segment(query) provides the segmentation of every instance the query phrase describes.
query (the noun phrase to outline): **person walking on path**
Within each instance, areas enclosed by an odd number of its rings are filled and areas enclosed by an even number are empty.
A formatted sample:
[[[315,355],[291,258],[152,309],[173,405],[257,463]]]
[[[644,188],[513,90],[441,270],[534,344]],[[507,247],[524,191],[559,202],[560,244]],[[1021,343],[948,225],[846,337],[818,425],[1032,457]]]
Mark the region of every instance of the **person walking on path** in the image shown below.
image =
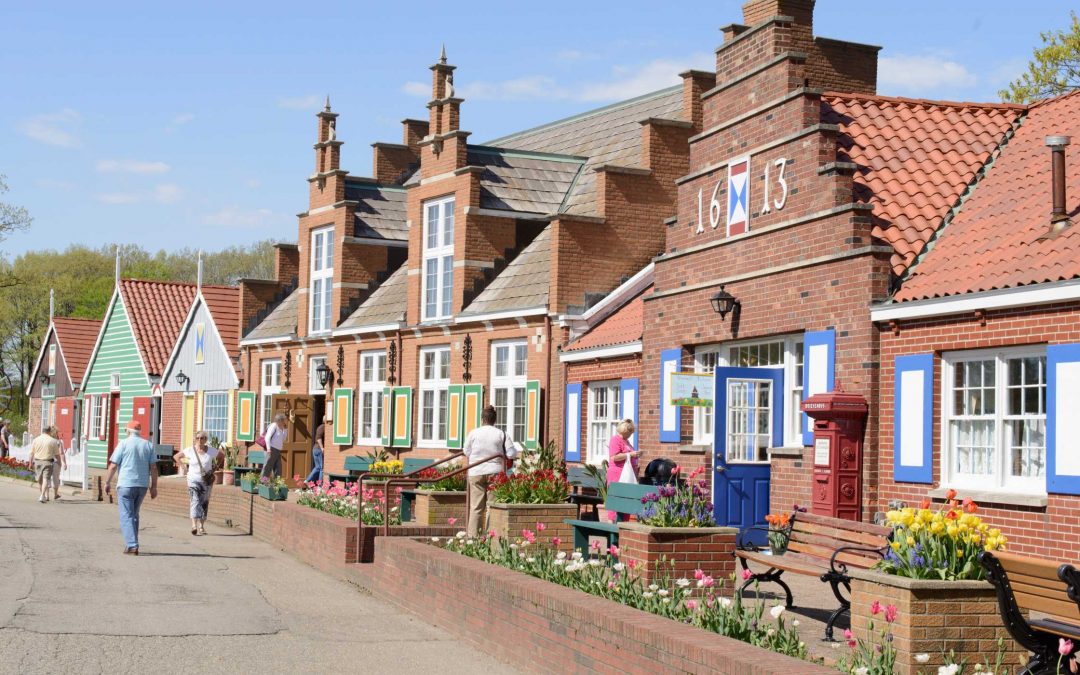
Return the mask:
[[[324,453],[325,421],[317,427],[314,438],[314,444],[312,450],[313,468],[305,480],[305,484],[314,481],[321,485],[323,481]]]
[[[152,500],[157,497],[157,481],[158,475],[155,452],[152,443],[141,438],[142,426],[138,420],[131,420],[127,425],[128,437],[119,443],[109,460],[108,472],[105,478],[105,493],[111,496],[111,481],[117,473],[117,492],[121,533],[125,540],[125,554],[139,555],[139,512],[147,492]]]
[[[2,420],[0,423],[0,458],[7,458],[10,453],[10,446],[11,434],[9,428],[10,424],[10,420]]]
[[[51,485],[56,458],[62,453],[62,447],[60,441],[56,438],[58,431],[55,426],[48,426],[43,433],[34,439],[31,446],[31,457],[33,461],[35,476],[40,488],[39,503],[49,502],[49,489]]]
[[[60,441],[60,451],[54,463],[51,481],[54,493],[54,499],[58,501],[61,497],[60,491],[61,479],[61,471],[67,470],[67,463],[66,454],[63,447],[63,443]]]
[[[279,477],[282,471],[281,462],[281,453],[287,434],[287,416],[283,413],[279,413],[274,416],[274,420],[268,427],[264,435],[266,446],[266,459],[261,472],[260,479],[271,476]]]
[[[464,452],[468,465],[484,462],[468,469],[468,493],[470,502],[467,527],[467,532],[470,537],[475,537],[481,531],[484,524],[487,506],[488,488],[494,476],[504,473],[506,469],[506,460],[513,460],[517,455],[517,448],[508,434],[494,426],[498,418],[494,406],[488,405],[483,410],[481,416],[482,425],[469,433],[464,445]]]
[[[205,535],[205,523],[208,513],[209,501],[213,484],[214,468],[220,458],[220,449],[208,446],[208,433],[202,429],[196,432],[194,446],[174,454],[174,461],[178,463],[184,462],[187,466],[187,482],[190,505],[191,531],[192,535]]]

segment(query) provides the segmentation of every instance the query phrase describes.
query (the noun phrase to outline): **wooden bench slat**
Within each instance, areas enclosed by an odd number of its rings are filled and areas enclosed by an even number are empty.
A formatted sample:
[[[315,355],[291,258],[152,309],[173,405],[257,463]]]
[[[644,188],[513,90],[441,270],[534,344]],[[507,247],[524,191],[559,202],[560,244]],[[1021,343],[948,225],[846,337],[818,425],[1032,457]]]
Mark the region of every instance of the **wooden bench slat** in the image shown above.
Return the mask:
[[[788,548],[789,550],[821,559],[827,567],[835,552],[837,547],[832,548],[800,542],[790,542]],[[864,555],[853,552],[843,552],[835,556],[836,560],[851,566],[866,568],[872,567],[881,557]]]
[[[806,558],[795,554],[771,555],[755,551],[737,550],[736,555],[749,561],[759,563],[775,569],[780,569],[794,573],[809,576],[817,576],[828,570],[827,565],[822,565],[820,560]]]
[[[1007,572],[1011,584],[1023,583],[1031,588],[1033,593],[1037,593],[1037,589],[1041,589],[1047,592],[1047,597],[1067,597],[1063,583],[1058,578],[1034,577],[1029,575],[1016,572]]]
[[[866,544],[862,542],[854,541],[822,535],[809,534],[804,532],[795,536],[795,532],[789,540],[790,543],[801,543],[809,545],[814,545],[833,550],[842,547],[871,548],[880,550],[887,545],[887,541],[883,539],[879,539],[872,544]]]
[[[1042,594],[1042,589],[1035,593],[1028,592],[1028,587],[1022,584],[1013,584],[1010,578],[1010,583],[1018,606],[1022,609],[1032,610],[1048,614],[1068,623],[1076,623],[1080,629],[1080,613],[1075,602],[1071,601],[1063,594],[1064,600],[1049,598]]]
[[[887,536],[873,532],[866,532],[843,529],[815,523],[805,523],[796,518],[792,526],[792,540],[807,535],[826,537],[847,542],[847,545],[862,545],[875,548],[881,548],[887,544]]]
[[[1029,621],[1029,625],[1035,628],[1060,636],[1075,640],[1080,639],[1080,626],[1073,625],[1072,623],[1045,619],[1034,619]]]
[[[995,556],[1011,578],[1014,573],[1019,573],[1031,576],[1044,578],[1052,580],[1059,584],[1061,583],[1057,575],[1057,570],[1061,563],[1056,561],[1039,559],[1002,552],[995,552]]]
[[[809,513],[799,511],[795,518],[796,524],[800,521],[850,531],[871,533],[887,537],[892,531],[890,527],[856,521],[852,521]]]

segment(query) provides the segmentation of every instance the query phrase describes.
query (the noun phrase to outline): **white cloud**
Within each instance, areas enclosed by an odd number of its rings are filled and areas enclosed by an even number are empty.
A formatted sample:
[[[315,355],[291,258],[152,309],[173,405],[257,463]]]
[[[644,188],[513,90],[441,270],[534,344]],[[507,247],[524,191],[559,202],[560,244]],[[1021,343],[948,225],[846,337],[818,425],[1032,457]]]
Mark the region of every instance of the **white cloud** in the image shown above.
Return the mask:
[[[685,58],[677,59],[664,58],[651,61],[639,66],[620,66],[613,69],[612,78],[608,81],[595,82],[584,85],[575,97],[584,101],[601,101],[625,99],[667,87],[682,82],[678,74],[688,69],[715,69],[715,56],[708,53],[696,53]]]
[[[195,119],[195,115],[191,113],[180,113],[175,116],[172,120],[172,124],[177,126],[182,125],[189,123]]]
[[[262,184],[260,180],[256,179],[249,179],[245,181],[245,185],[249,188],[255,189],[260,188]]]
[[[973,87],[977,82],[977,77],[962,64],[941,55],[897,55],[884,57],[879,60],[878,76],[879,90],[883,93],[911,93],[924,95],[928,92]]]
[[[431,85],[420,82],[411,81],[405,83],[402,87],[402,91],[410,96],[427,97],[431,95]]]
[[[288,216],[276,213],[267,208],[253,209],[242,209],[236,206],[227,206],[214,213],[208,214],[202,218],[202,222],[207,225],[241,229],[252,229],[278,226],[288,223]]]
[[[115,205],[136,203],[140,199],[137,195],[130,193],[105,193],[97,195],[96,199],[102,203]]]
[[[577,49],[565,49],[557,52],[555,56],[556,59],[561,61],[574,62],[583,60],[593,58],[593,54],[588,53]]]
[[[154,200],[160,203],[176,203],[183,195],[183,190],[177,185],[170,183],[158,184],[154,189],[153,194]]]
[[[321,101],[320,97],[316,95],[307,95],[309,96],[290,97],[282,98],[277,101],[277,106],[280,108],[298,110],[311,110],[316,108],[320,105]]]
[[[74,131],[81,123],[81,115],[73,109],[65,108],[59,112],[39,115],[23,121],[19,126],[20,131],[29,138],[51,146],[66,148],[77,148],[81,146],[81,141],[75,136]]]
[[[554,78],[541,75],[534,75],[497,82],[490,82],[482,81],[467,83],[460,87],[459,93],[462,97],[480,100],[518,100],[559,99],[568,97],[568,92],[558,86]]]
[[[140,174],[156,174],[165,173],[169,171],[171,167],[166,163],[158,161],[144,161],[127,159],[125,160],[106,159],[99,160],[96,167],[98,172],[107,173],[116,172],[120,172]]]

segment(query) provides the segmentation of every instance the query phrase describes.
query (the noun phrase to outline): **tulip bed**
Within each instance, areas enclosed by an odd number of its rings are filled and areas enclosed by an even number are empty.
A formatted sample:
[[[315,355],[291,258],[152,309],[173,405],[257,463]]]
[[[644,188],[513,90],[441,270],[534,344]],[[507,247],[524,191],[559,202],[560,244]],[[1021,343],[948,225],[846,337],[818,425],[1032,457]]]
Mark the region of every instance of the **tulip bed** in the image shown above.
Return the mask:
[[[18,460],[11,457],[0,458],[0,475],[6,476],[22,480],[30,481],[34,481],[34,472],[32,464],[27,461]]]

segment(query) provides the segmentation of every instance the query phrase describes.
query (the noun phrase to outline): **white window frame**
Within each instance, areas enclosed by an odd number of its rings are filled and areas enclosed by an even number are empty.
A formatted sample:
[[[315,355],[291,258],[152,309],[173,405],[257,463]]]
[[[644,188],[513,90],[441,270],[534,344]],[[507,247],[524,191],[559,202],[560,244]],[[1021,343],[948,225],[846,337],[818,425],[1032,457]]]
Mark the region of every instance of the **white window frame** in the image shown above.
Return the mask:
[[[359,386],[357,429],[358,442],[362,445],[382,446],[383,390],[385,386],[386,358],[386,350],[373,350],[360,353],[358,378]],[[370,410],[374,435],[364,435],[364,414]],[[370,373],[370,377],[366,377],[365,373]],[[364,400],[370,397],[370,403]]]
[[[520,443],[525,440],[527,419],[528,343],[526,339],[491,342],[490,404],[496,408],[497,414],[496,426],[509,435],[513,441]],[[505,368],[500,375],[499,368],[499,355],[504,349],[506,354]],[[502,406],[498,404],[499,392],[506,396]]]
[[[311,231],[311,244],[308,304],[309,308],[309,334],[329,333],[333,327],[333,287],[334,227],[325,227]]]
[[[1048,391],[1043,394],[1043,415],[1016,416],[1007,414],[1008,398],[1008,360],[1030,358],[1043,358],[1042,386],[1046,387],[1046,346],[1023,346],[1003,348],[946,352],[942,356],[941,401],[940,422],[942,484],[947,486],[1008,494],[1046,495],[1047,451],[1045,446],[1046,420],[1045,402]],[[993,416],[995,440],[995,471],[993,475],[963,474],[956,470],[956,455],[950,422],[956,417],[953,387],[956,367],[961,362],[995,360],[995,410]],[[1043,475],[1033,477],[1011,476],[1008,467],[1009,460],[1007,422],[1011,419],[1041,419],[1043,423],[1044,444],[1043,449]]]
[[[447,415],[450,357],[451,351],[449,345],[437,345],[419,349],[419,373],[418,402],[419,416],[417,420],[417,447],[428,447],[441,448],[446,446]],[[426,400],[430,393],[432,415],[430,433],[425,428],[425,412],[429,407]],[[428,354],[435,354],[431,376],[426,372],[425,361]]]
[[[229,404],[227,391],[206,391],[203,395],[203,410],[201,411],[200,422],[202,430],[206,431],[209,440],[216,436],[218,439],[219,443],[226,443],[230,440],[229,435],[229,427],[228,412]],[[222,425],[220,434],[216,433],[219,429],[211,429],[207,423],[209,418],[210,406],[212,397],[217,401],[221,402],[216,406],[220,410],[221,416],[217,419],[221,420]]]
[[[693,414],[693,444],[712,447],[713,443],[715,421],[713,415],[714,409],[705,407],[695,407]],[[701,373],[711,373],[720,362],[720,356],[724,348],[723,344],[716,343],[707,345],[699,345],[694,348],[694,372]]]
[[[593,465],[600,466],[604,460],[608,460],[608,445],[621,419],[621,380],[616,380],[593,381],[587,384],[588,391],[587,398],[586,445],[586,463]],[[600,390],[603,390],[608,400],[603,404],[607,407],[608,417],[599,420],[595,415],[596,399]],[[603,431],[598,430],[601,426],[605,427]],[[594,425],[598,428],[594,432]]]
[[[452,317],[454,249],[455,197],[451,196],[426,201],[422,203],[423,215],[421,277],[422,282],[421,297],[421,315],[423,321],[437,321]],[[429,292],[434,293],[434,306],[429,306],[428,298]],[[429,279],[429,268],[433,270],[433,279]]]
[[[96,440],[103,440],[107,442],[107,427],[108,423],[107,416],[108,411],[105,403],[106,397],[111,395],[94,394],[92,398],[93,403],[92,408],[93,419],[92,423],[93,433],[91,437]]]
[[[328,355],[316,355],[308,357],[309,367],[308,365],[309,377],[309,389],[308,393],[312,395],[326,395],[326,388],[319,385],[317,370],[320,365],[328,363]]]
[[[50,424],[49,419],[51,411],[55,404],[55,399],[47,399],[43,398],[41,401],[42,405],[41,412],[40,428],[40,433],[44,433]]]
[[[730,350],[735,348],[783,342],[784,360],[783,365],[767,366],[759,366],[766,368],[778,368],[784,371],[784,426],[783,447],[803,447],[802,434],[802,414],[796,402],[796,396],[800,403],[803,389],[802,376],[803,362],[799,360],[799,353],[805,354],[805,347],[800,351],[799,347],[804,345],[804,334],[797,334],[758,339],[734,341],[720,344],[720,355],[717,367],[731,367]]]
[[[272,408],[272,396],[282,393],[281,380],[282,359],[265,359],[260,362],[260,385],[261,421],[260,430],[264,430],[270,425]]]

